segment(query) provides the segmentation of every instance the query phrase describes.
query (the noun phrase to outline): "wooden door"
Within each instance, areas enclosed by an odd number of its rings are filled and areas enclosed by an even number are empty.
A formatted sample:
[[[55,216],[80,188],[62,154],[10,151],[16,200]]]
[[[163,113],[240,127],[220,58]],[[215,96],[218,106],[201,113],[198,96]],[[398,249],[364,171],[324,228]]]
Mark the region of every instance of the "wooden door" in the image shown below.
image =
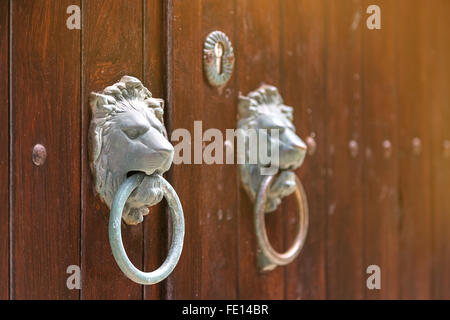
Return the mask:
[[[226,0],[0,0],[0,108],[0,299],[417,299],[450,299],[450,199],[447,195],[450,183],[450,66],[449,27],[450,3],[446,0]],[[89,94],[117,81],[124,75],[136,76],[157,97],[165,99],[165,120],[169,133],[180,127],[193,132],[194,121],[202,121],[203,130],[236,128],[237,95],[249,93],[264,82],[278,87],[286,103],[294,107],[294,120],[298,135],[309,142],[310,151],[303,166],[296,172],[305,187],[309,202],[310,226],[306,245],[298,258],[289,265],[261,275],[256,266],[256,240],[253,228],[253,205],[241,187],[237,165],[175,164],[166,176],[179,195],[185,213],[186,233],[183,254],[173,274],[160,284],[143,287],[126,278],[115,263],[108,241],[108,209],[94,194],[88,159]],[[134,265],[145,270],[156,269],[165,259],[170,238],[165,203],[153,207],[141,226],[122,226],[125,247]],[[202,71],[203,42],[209,33],[217,30],[225,32],[233,44],[236,62],[232,78],[221,92],[209,85]],[[295,203],[291,195],[266,221],[270,238],[276,250],[288,247],[294,235]],[[366,284],[370,264],[381,268],[381,290],[369,290]],[[368,29],[368,6],[375,4],[381,9],[381,29]],[[81,289],[67,288],[68,266],[81,267]],[[32,153],[37,143],[45,147],[47,155],[42,165],[33,164]],[[81,28],[68,29],[67,20],[80,8]]]

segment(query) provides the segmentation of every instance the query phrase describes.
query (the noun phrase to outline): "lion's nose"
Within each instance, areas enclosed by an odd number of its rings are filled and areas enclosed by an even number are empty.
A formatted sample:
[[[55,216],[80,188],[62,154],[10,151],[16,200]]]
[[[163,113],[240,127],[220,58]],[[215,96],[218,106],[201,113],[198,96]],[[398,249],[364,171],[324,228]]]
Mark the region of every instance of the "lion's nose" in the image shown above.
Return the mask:
[[[149,143],[150,148],[154,150],[163,156],[173,156],[174,150],[174,148],[172,144],[162,135],[158,132],[153,135],[159,139],[152,138],[152,143]]]
[[[165,160],[165,162],[170,162],[169,167],[172,162],[174,155],[174,147],[169,143],[165,144],[157,149],[158,154],[162,157],[161,158]]]
[[[288,130],[285,132],[285,136],[286,134],[288,140],[291,142],[291,146],[294,148],[300,149],[303,152],[307,150],[307,146],[304,141],[293,132],[293,131]]]
[[[172,157],[174,153],[174,149],[172,145],[168,144],[168,145],[161,148],[159,148],[156,150],[161,156],[166,157]]]
[[[157,169],[156,168],[156,172],[161,174],[167,171],[170,167],[172,163],[174,154],[174,149],[171,145],[170,148],[168,148],[158,149],[158,152],[161,158],[161,162]]]
[[[306,155],[307,146],[300,137],[299,137],[293,132],[286,130],[282,138],[282,141],[285,142],[282,146],[282,150],[280,150],[280,167],[283,169],[288,169],[292,170],[298,168],[303,162]]]

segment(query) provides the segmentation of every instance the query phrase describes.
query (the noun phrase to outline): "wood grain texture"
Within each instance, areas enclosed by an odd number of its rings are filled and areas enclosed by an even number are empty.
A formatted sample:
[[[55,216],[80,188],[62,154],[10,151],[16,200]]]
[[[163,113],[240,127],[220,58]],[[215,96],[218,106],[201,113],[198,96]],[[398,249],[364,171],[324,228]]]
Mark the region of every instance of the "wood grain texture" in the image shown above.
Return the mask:
[[[324,6],[322,1],[298,0],[282,0],[282,7],[282,73],[281,86],[285,103],[294,107],[294,123],[298,135],[306,142],[307,137],[313,138],[316,144],[316,149],[314,153],[308,155],[303,165],[297,172],[306,191],[309,209],[309,234],[305,245],[299,257],[286,267],[286,299],[326,299],[326,224],[327,218],[326,209],[326,176],[323,169],[326,164],[325,152],[326,148],[324,101],[325,80],[324,75],[324,59],[325,55],[324,38]],[[296,233],[295,223],[296,215],[298,208],[292,196],[283,201],[285,213],[286,241],[287,247],[291,244]]]
[[[280,88],[281,81],[280,58],[280,34],[281,30],[280,13],[280,1],[266,0],[238,0],[237,5],[236,39],[237,65],[237,86],[242,94],[246,95],[257,88],[263,83],[269,84]],[[239,200],[239,259],[240,263],[239,274],[239,299],[281,299],[285,298],[284,277],[284,268],[279,268],[266,274],[259,273],[256,262],[257,243],[254,229],[253,214],[253,205],[244,190],[240,187]],[[283,232],[285,223],[281,209],[265,217],[269,238],[274,248],[280,251],[284,249],[284,239]]]
[[[447,194],[450,178],[450,151],[444,148],[450,141],[450,47],[448,39],[450,2],[446,0],[356,0],[352,1],[308,0],[33,0],[0,0],[0,75],[0,104],[4,110],[0,125],[0,299],[326,299],[450,299],[450,199]],[[118,267],[112,255],[108,238],[109,209],[95,196],[88,161],[87,131],[91,117],[88,99],[90,91],[100,91],[127,74],[139,77],[155,96],[166,100],[165,118],[169,134],[176,128],[187,128],[194,140],[194,121],[202,120],[203,130],[235,128],[237,95],[249,93],[263,83],[278,86],[286,104],[293,106],[297,134],[303,138],[314,137],[317,147],[297,173],[305,188],[310,208],[310,226],[307,242],[300,256],[287,267],[279,267],[270,273],[260,274],[256,266],[257,247],[253,221],[253,205],[241,187],[236,165],[176,164],[166,176],[177,192],[184,209],[186,228],[184,248],[179,264],[169,278],[157,285],[143,287],[127,279]],[[150,271],[160,266],[167,254],[170,237],[166,203],[153,207],[141,226],[122,226],[125,247],[135,266]],[[204,38],[213,30],[225,31],[234,45],[236,60],[234,75],[222,92],[209,86],[203,74],[202,53]],[[296,205],[291,196],[266,221],[271,242],[280,252],[292,242]],[[66,29],[66,8],[74,3],[82,6],[83,22],[82,31]],[[366,268],[373,263],[381,267],[381,290],[366,290]],[[66,289],[68,265],[82,266],[82,291]],[[372,4],[380,5],[382,30],[368,30],[366,8]],[[39,142],[47,148],[48,158],[43,166],[37,167],[31,161],[32,147]],[[358,145],[358,153],[353,158],[348,145],[353,139]],[[420,138],[421,151],[414,153],[412,139]],[[383,147],[389,140],[391,153]]]
[[[398,147],[397,124],[396,49],[395,2],[387,0],[375,2],[380,8],[382,16],[382,26],[380,30],[370,30],[364,25],[369,14],[364,14],[363,25],[362,55],[364,115],[362,120],[364,128],[365,145],[364,188],[365,198],[364,247],[365,245],[364,268],[370,265],[378,265],[381,269],[381,290],[370,290],[366,288],[366,298],[373,299],[399,299],[399,285],[400,267],[398,258],[399,252],[399,218],[398,195]],[[363,8],[367,8],[373,2],[369,1],[363,1]]]
[[[364,139],[362,129],[363,112],[361,98],[362,94],[361,53],[361,30],[364,25],[363,11],[360,1],[327,1],[325,5],[327,17],[326,32],[326,82],[327,154],[328,223],[327,256],[327,296],[331,299],[363,299],[365,282],[363,260],[363,179]],[[349,146],[351,141],[356,142],[358,147],[357,154],[352,155]]]
[[[180,164],[173,167],[172,182],[181,197],[186,219],[186,238],[182,259],[169,282],[168,297],[179,299],[232,299],[237,297],[237,197],[236,166],[223,164]],[[173,67],[172,129],[187,128],[194,139],[193,125],[196,120],[202,121],[204,131],[210,128],[219,129],[225,136],[225,129],[236,127],[235,95],[236,91],[233,77],[222,92],[210,86],[202,74],[203,43],[209,33],[216,30],[224,31],[234,43],[234,2],[215,1],[181,2],[173,2],[173,13],[172,38],[173,52],[172,61]],[[195,180],[195,188],[191,185]]]
[[[152,93],[153,97],[164,98],[164,59],[165,52],[163,47],[164,43],[163,22],[164,15],[163,8],[163,2],[159,0],[144,0],[144,26],[143,43],[144,47],[143,66],[143,83]],[[167,231],[166,204],[163,202],[154,207],[150,208],[150,213],[144,220],[144,262],[145,270],[149,271],[157,269],[164,261],[167,255],[166,245],[168,236]],[[144,286],[144,299],[158,299],[162,297],[163,284],[159,283],[151,286]],[[165,116],[167,119],[167,106],[166,104]]]
[[[432,117],[432,168],[433,180],[432,184],[434,209],[433,218],[433,268],[432,299],[450,299],[450,237],[449,233],[450,227],[450,198],[448,194],[450,175],[450,65],[449,57],[450,53],[450,43],[448,39],[448,30],[450,30],[450,21],[448,17],[450,13],[450,2],[443,0],[435,2],[432,8],[437,22],[436,29],[431,36],[430,52],[433,52],[429,63],[434,71],[432,91],[429,97]]]
[[[197,198],[201,204],[203,232],[202,237],[202,257],[207,257],[207,263],[203,264],[202,291],[202,298],[211,299],[237,299],[238,263],[237,243],[238,227],[238,204],[237,199],[238,195],[237,166],[230,164],[213,164],[201,166],[203,183],[201,187],[201,196]],[[220,91],[209,85],[205,76],[202,83],[203,91],[202,113],[203,129],[215,128],[221,131],[225,138],[226,129],[236,127],[236,69],[234,74],[226,86]],[[202,0],[202,42],[211,31],[219,30],[227,34],[231,42],[235,45],[235,1]],[[226,154],[225,146],[222,153]]]
[[[3,76],[3,80],[0,85],[0,103],[2,116],[0,120],[0,236],[0,300],[4,300],[9,298],[9,128],[9,63],[8,59],[9,45],[9,8],[7,0],[0,0],[0,72]]]
[[[172,91],[169,98],[169,106],[171,117],[171,129],[186,128],[191,134],[191,138],[194,139],[194,120],[201,120],[203,116],[202,103],[203,98],[202,49],[202,37],[201,26],[202,16],[200,0],[191,1],[170,1],[172,37],[168,40],[172,50],[168,63],[172,66],[172,74],[167,76],[171,79],[169,85]],[[181,164],[172,166],[171,182],[179,197],[183,208],[185,219],[185,236],[183,252],[176,268],[166,281],[166,299],[200,299],[202,295],[202,284],[203,264],[207,265],[207,257],[202,258],[203,247],[202,234],[206,228],[202,225],[203,214],[201,201],[202,197],[199,190],[205,182],[200,165],[188,164]],[[176,145],[176,141],[171,141]]]
[[[430,183],[431,179],[430,110],[430,101],[432,90],[432,78],[430,72],[430,61],[432,52],[427,45],[435,30],[436,22],[429,7],[420,1],[399,1],[397,9],[397,70],[398,92],[398,119],[397,123],[399,135],[399,205],[401,210],[399,259],[400,267],[404,270],[400,274],[400,299],[427,299],[431,297],[431,266],[432,256],[431,229],[432,225],[431,206],[431,192]],[[421,139],[421,150],[417,154],[413,149],[413,139]]]
[[[87,134],[90,120],[89,93],[93,91],[101,91],[106,87],[120,80],[122,76],[129,75],[134,76],[142,80],[143,72],[143,4],[141,0],[97,0],[93,1],[83,1],[83,25],[82,29],[83,47],[83,116],[82,193],[83,218],[82,223],[82,299],[141,299],[143,295],[143,288],[126,277],[119,268],[112,255],[108,235],[108,226],[109,210],[93,192],[93,179],[89,168],[88,159]],[[130,259],[137,268],[143,268],[143,225],[129,226],[122,224],[122,235],[125,248]]]
[[[66,8],[73,3],[79,5],[79,1],[46,1],[42,0],[30,1],[12,1],[12,78],[11,82],[12,122],[11,132],[13,141],[12,212],[12,299],[79,299],[79,291],[66,288],[67,270],[68,265],[80,265],[80,132],[81,128],[80,115],[80,32],[66,28]],[[33,146],[38,143],[46,147],[48,156],[44,165],[38,167],[33,164],[31,158]]]

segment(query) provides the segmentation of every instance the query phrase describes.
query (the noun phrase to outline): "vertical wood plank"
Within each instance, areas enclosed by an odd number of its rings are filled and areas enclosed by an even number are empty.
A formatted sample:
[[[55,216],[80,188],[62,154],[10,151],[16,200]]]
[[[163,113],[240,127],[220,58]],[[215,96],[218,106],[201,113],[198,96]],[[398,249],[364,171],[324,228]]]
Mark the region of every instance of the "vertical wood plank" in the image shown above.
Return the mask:
[[[163,19],[164,15],[163,8],[163,2],[159,0],[144,0],[144,33],[143,37],[144,45],[144,53],[143,60],[144,66],[143,83],[152,93],[153,97],[164,98],[163,74],[164,72],[164,56],[166,52],[163,49]],[[150,208],[150,214],[145,217],[144,222],[144,265],[146,271],[151,271],[157,269],[164,261],[168,251],[163,249],[165,249],[168,236],[167,235],[166,213],[167,207],[165,203]],[[157,299],[161,298],[163,286],[162,282],[151,286],[144,286],[144,299]],[[166,103],[165,117],[167,118],[167,105]]]
[[[257,89],[263,82],[280,88],[281,83],[280,78],[280,0],[238,0],[237,5],[237,22],[236,26],[237,40],[236,48],[237,56],[237,86],[242,94],[247,94],[251,91]],[[239,259],[240,263],[239,276],[239,299],[281,299],[285,298],[284,275],[284,268],[277,268],[273,271],[263,274],[259,273],[257,266],[257,245],[253,221],[253,205],[244,190],[240,187],[239,202]],[[283,231],[285,222],[280,208],[266,218],[269,236],[275,249],[283,251]]]
[[[398,116],[399,146],[399,195],[401,219],[400,226],[400,252],[399,263],[403,271],[400,274],[400,299],[428,299],[431,295],[431,263],[432,259],[431,226],[431,191],[430,184],[431,180],[430,112],[430,101],[433,83],[429,67],[432,52],[428,46],[429,42],[429,37],[433,37],[436,25],[436,20],[429,6],[420,1],[399,1],[397,9],[398,32],[397,39]],[[417,141],[417,151],[414,150],[413,141]]]
[[[83,122],[82,133],[83,137],[82,172],[82,209],[83,213],[82,226],[82,299],[141,299],[143,295],[143,288],[126,277],[118,267],[112,255],[109,243],[108,228],[109,210],[93,192],[93,182],[88,162],[87,134],[91,115],[88,98],[91,91],[99,91],[116,82],[124,75],[134,76],[142,80],[143,72],[143,0],[117,0],[113,1],[101,0],[83,1],[83,25],[82,29],[83,47]],[[143,225],[129,226],[122,224],[122,235],[125,248],[130,259],[137,268],[143,268]]]
[[[0,0],[0,72],[3,76],[3,80],[0,85],[0,96],[1,114],[3,115],[0,120],[0,236],[0,300],[4,300],[9,298],[9,128],[9,63],[8,59],[9,55],[9,9],[8,0]]]
[[[363,25],[363,55],[362,53],[364,115],[362,120],[364,125],[364,136],[366,141],[364,174],[365,178],[365,218],[364,227],[365,263],[364,268],[370,265],[378,265],[381,270],[381,290],[370,290],[366,288],[366,298],[373,299],[399,299],[399,285],[400,267],[398,259],[399,247],[398,168],[397,108],[396,91],[395,20],[395,2],[386,0],[376,2],[380,8],[382,17],[382,26],[380,30],[370,30],[364,24],[369,14],[364,14]],[[375,2],[366,0],[363,3],[364,13],[366,8]]]
[[[200,196],[198,200],[201,204],[201,220],[204,231],[202,241],[202,257],[207,257],[207,262],[202,267],[202,298],[211,299],[236,299],[237,295],[238,266],[237,243],[238,204],[237,166],[229,164],[203,164],[201,168],[202,182]],[[204,76],[202,83],[203,89],[202,118],[204,131],[210,128],[219,129],[225,137],[226,129],[236,127],[236,96],[237,92],[235,84],[236,71],[221,94],[217,89],[210,86]],[[226,34],[235,46],[235,1],[202,0],[202,46],[208,34],[218,29]],[[227,151],[224,147],[223,154]]]
[[[168,297],[178,299],[234,299],[237,295],[237,197],[236,166],[224,164],[182,164],[174,166],[172,177],[173,184],[179,195],[184,209],[186,222],[186,238],[182,257],[173,275],[169,281]],[[215,1],[173,2],[173,13],[172,38],[173,52],[172,61],[173,65],[172,88],[173,92],[172,103],[172,129],[185,128],[189,130],[194,140],[194,121],[201,120],[203,132],[211,128],[219,129],[225,136],[225,129],[236,127],[235,95],[236,91],[233,77],[221,93],[215,88],[210,87],[203,75],[203,43],[209,33],[216,30],[224,31],[234,43],[234,1]]]
[[[365,282],[363,263],[363,167],[364,143],[362,128],[362,120],[363,114],[361,98],[362,93],[361,72],[361,28],[365,25],[360,1],[328,1],[324,3],[327,11],[326,42],[326,72],[327,76],[326,93],[327,126],[328,146],[328,166],[327,170],[328,180],[328,230],[327,263],[328,299],[363,299]],[[352,155],[350,148],[351,141],[357,144],[357,153]]]
[[[168,44],[172,49],[171,54],[168,58],[172,74],[167,76],[172,80],[168,85],[172,91],[169,97],[170,120],[172,129],[185,128],[191,133],[191,139],[194,139],[194,120],[202,120],[203,112],[202,105],[203,101],[202,50],[202,34],[201,30],[202,12],[201,0],[194,0],[190,1],[170,1],[168,10],[172,13],[171,22],[171,37]],[[171,182],[179,197],[183,208],[185,219],[185,236],[183,252],[176,268],[166,281],[167,290],[166,299],[198,299],[202,297],[202,288],[203,266],[208,264],[205,256],[202,260],[203,245],[202,238],[206,227],[202,224],[203,214],[201,200],[202,196],[199,190],[205,181],[202,174],[200,165],[188,164],[181,164],[173,166],[171,172]]]
[[[11,81],[13,158],[12,189],[13,194],[12,249],[12,299],[79,299],[79,291],[66,288],[66,270],[69,265],[80,265],[79,241],[80,235],[80,31],[66,28],[66,8],[73,3],[79,5],[79,1],[47,1],[43,0],[29,1],[12,1],[12,72]],[[48,156],[45,163],[39,167],[34,165],[31,158],[33,146],[38,143],[46,147]]]
[[[324,95],[325,82],[324,73],[324,59],[325,55],[324,40],[324,8],[323,1],[300,0],[282,0],[282,45],[281,49],[282,59],[282,84],[283,98],[288,105],[294,106],[294,123],[298,135],[306,142],[309,136],[316,143],[316,151],[310,146],[310,151],[303,165],[297,173],[301,180],[307,194],[309,210],[309,234],[305,245],[299,257],[286,267],[286,299],[326,299],[326,293],[326,196],[325,189],[326,177],[323,169],[326,165],[325,149],[326,143],[325,128]],[[296,233],[295,223],[297,208],[297,204],[290,197],[283,201],[285,211],[287,215],[285,219],[287,237],[286,242],[287,247],[291,244]]]
[[[430,97],[432,117],[432,150],[433,186],[432,184],[434,209],[433,226],[433,299],[450,299],[450,238],[449,234],[450,228],[450,198],[448,194],[450,179],[450,63],[450,42],[448,38],[448,30],[450,30],[450,2],[441,0],[436,3],[434,11],[437,27],[431,38],[433,43],[430,48],[434,53],[429,62],[436,73],[436,76]]]

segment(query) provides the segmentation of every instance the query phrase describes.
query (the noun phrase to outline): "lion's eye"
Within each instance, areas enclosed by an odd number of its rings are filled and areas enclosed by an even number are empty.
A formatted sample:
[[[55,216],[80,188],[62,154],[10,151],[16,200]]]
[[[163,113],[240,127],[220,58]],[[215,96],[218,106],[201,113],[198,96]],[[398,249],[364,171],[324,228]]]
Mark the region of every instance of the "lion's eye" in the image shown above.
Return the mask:
[[[136,139],[142,135],[147,131],[148,131],[148,128],[140,127],[133,127],[129,128],[122,128],[122,130],[128,137],[129,138],[133,140]]]

